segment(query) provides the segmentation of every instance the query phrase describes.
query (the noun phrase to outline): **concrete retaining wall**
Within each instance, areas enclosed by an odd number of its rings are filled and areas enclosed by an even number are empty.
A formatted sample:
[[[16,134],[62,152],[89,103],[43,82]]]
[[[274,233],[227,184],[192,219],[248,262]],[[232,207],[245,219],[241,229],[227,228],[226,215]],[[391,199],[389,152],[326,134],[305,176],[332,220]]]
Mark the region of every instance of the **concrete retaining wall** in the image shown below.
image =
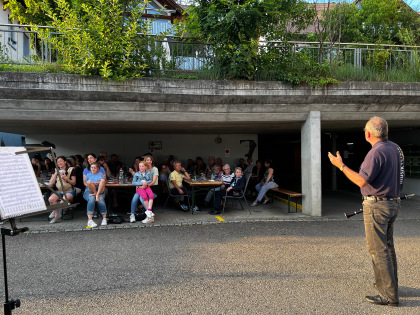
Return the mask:
[[[106,131],[101,128],[103,122],[112,122],[114,131],[123,133],[140,132],[152,128],[152,132],[162,132],[162,128],[179,132],[193,133],[197,132],[204,133],[214,131],[215,124],[226,132],[233,133],[240,131],[253,133],[270,132],[288,129],[299,130],[310,111],[321,111],[321,119],[326,127],[340,127],[353,121],[364,121],[371,116],[379,113],[385,118],[392,121],[410,121],[410,126],[420,119],[420,83],[384,83],[348,82],[323,88],[295,87],[276,82],[220,81],[157,79],[146,78],[124,82],[107,82],[99,78],[83,77],[77,75],[34,73],[15,73],[1,72],[0,77],[0,121],[3,131],[21,133],[45,133],[45,122],[50,121],[51,133],[57,133],[57,127],[64,124],[78,133],[91,132],[95,130]],[[144,128],[137,126],[138,122],[144,122]],[[287,124],[279,127],[280,121]],[[155,125],[165,121],[165,125]],[[85,121],[91,121],[90,127]],[[189,127],[184,123],[193,123]]]

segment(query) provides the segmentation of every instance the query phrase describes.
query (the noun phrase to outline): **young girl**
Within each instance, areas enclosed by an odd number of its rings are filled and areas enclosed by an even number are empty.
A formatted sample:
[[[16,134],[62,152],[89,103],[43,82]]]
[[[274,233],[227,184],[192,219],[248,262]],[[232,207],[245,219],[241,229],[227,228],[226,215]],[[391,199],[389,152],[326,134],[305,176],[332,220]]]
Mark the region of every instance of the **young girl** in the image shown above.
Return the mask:
[[[151,172],[147,170],[147,164],[144,160],[139,163],[139,172],[134,174],[132,184],[137,185],[136,192],[143,199],[145,207],[146,207],[147,211],[145,212],[147,216],[142,222],[145,223],[150,223],[154,221],[152,209],[154,196],[152,191],[148,184],[152,183],[153,180]],[[134,218],[134,214],[130,214],[130,222],[132,222],[132,215]],[[135,223],[135,218],[134,221]]]
[[[90,191],[89,197],[95,196],[95,201],[99,201],[99,197],[103,192],[104,194],[105,184],[105,179],[104,174],[100,173],[99,170],[99,166],[96,162],[91,164],[91,172],[86,175],[86,181],[87,187]]]

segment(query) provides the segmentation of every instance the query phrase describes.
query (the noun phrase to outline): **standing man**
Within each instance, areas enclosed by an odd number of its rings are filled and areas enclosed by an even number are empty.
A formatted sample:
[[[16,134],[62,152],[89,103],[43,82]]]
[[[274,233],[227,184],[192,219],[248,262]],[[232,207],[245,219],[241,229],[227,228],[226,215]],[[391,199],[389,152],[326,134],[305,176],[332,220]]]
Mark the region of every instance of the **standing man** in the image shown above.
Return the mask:
[[[361,188],[363,203],[363,210],[367,247],[372,259],[375,278],[374,287],[379,291],[379,295],[364,297],[367,301],[373,304],[395,306],[399,306],[398,286],[397,263],[393,237],[393,226],[400,209],[400,193],[404,180],[404,154],[398,145],[388,140],[388,125],[385,119],[375,116],[368,121],[364,129],[365,138],[372,146],[361,165],[359,173],[354,172],[343,163],[339,151],[336,156],[328,152],[328,156],[332,164],[340,169],[348,179]]]

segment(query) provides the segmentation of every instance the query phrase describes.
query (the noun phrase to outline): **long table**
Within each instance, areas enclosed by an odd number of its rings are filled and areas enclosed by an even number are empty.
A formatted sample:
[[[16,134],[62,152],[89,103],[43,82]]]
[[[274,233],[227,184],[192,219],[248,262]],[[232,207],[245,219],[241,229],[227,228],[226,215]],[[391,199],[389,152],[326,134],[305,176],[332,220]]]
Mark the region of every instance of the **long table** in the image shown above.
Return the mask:
[[[131,182],[129,183],[122,184],[111,182],[108,181],[105,185],[105,188],[108,188],[108,190],[112,189],[123,190],[131,191],[132,189],[135,193],[135,190],[136,186],[131,184]],[[108,205],[107,210],[108,216],[112,215],[113,214],[113,210],[111,206],[110,194],[108,191],[107,197]]]
[[[204,191],[202,190],[208,191],[214,188],[218,187],[224,183],[222,181],[208,180],[190,180],[184,179],[184,182],[191,186],[192,192],[192,199],[191,210],[192,214],[194,213],[195,201],[195,194],[200,191]]]

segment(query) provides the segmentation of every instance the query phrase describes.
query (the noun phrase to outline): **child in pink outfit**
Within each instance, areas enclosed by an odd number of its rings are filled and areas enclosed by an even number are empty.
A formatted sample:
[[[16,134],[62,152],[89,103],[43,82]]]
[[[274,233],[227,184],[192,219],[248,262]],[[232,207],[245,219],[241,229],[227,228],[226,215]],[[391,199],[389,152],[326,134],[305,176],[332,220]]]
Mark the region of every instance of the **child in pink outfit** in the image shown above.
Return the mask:
[[[147,170],[146,162],[142,161],[139,164],[139,172],[134,174],[132,184],[137,185],[136,192],[143,200],[145,206],[147,210],[146,212],[147,218],[152,218],[154,215],[152,210],[154,195],[151,189],[148,185],[153,181],[153,178],[150,171]]]

